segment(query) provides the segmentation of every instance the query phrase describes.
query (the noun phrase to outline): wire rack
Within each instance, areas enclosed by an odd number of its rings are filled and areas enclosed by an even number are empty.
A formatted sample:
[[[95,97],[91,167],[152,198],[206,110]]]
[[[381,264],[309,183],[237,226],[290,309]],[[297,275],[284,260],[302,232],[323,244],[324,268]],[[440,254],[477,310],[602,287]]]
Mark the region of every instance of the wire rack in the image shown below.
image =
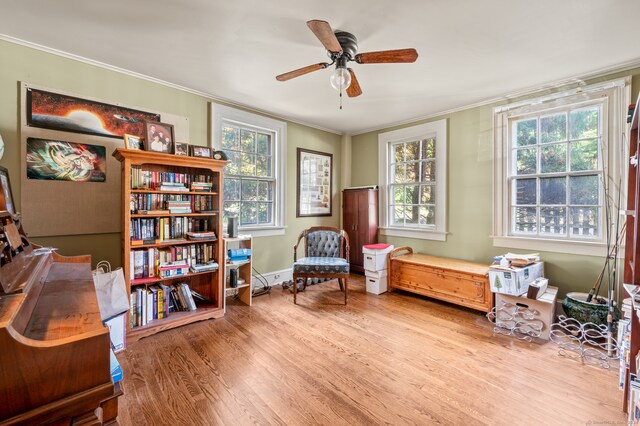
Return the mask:
[[[535,338],[540,337],[544,325],[543,321],[539,319],[540,312],[535,309],[524,307],[505,301],[501,301],[499,305],[494,307],[486,316],[490,322],[494,323],[494,333],[503,335],[512,336],[522,340],[531,342]]]

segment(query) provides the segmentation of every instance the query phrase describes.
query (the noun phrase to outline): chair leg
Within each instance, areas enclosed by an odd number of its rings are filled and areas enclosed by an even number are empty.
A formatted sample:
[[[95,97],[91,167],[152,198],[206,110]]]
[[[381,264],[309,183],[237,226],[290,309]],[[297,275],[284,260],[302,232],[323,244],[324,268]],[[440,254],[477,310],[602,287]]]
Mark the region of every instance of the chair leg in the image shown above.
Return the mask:
[[[338,278],[338,280],[339,286],[341,291],[344,291],[343,284],[343,280],[342,278]]]
[[[348,278],[344,278],[344,293],[345,305],[347,305],[348,299]]]
[[[293,280],[293,298],[294,304],[297,304],[296,295],[297,297],[297,279],[294,275]]]

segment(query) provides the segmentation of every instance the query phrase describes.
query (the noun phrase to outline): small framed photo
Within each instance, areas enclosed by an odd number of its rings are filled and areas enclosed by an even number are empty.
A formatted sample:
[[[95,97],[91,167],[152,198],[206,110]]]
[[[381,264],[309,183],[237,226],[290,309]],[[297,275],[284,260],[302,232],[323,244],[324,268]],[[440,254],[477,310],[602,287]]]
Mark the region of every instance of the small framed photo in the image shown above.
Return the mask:
[[[174,153],[175,155],[184,156],[188,156],[189,154],[189,144],[182,142],[175,142],[174,147]]]
[[[124,134],[124,144],[126,149],[141,150],[143,150],[143,141],[142,143],[143,138],[136,136],[128,134]]]
[[[207,147],[191,145],[192,152],[192,156],[197,157],[211,158],[212,153],[211,152],[211,148]]]
[[[170,124],[151,121],[145,121],[145,131],[144,146],[147,151],[159,152],[169,154],[173,153],[174,137],[174,126]]]

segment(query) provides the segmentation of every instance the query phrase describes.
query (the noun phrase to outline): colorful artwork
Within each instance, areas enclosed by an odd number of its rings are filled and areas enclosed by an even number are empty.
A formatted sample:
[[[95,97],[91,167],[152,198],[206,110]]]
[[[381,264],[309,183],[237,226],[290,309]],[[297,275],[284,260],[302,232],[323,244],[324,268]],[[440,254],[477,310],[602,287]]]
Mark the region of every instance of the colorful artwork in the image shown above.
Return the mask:
[[[82,182],[106,182],[106,150],[104,146],[92,145],[61,141],[32,138],[28,138],[26,150],[27,178],[42,180],[60,180]]]
[[[49,92],[31,88],[27,88],[27,125],[35,127],[118,138],[122,138],[125,133],[130,135],[143,136],[145,128],[144,124],[145,120],[160,121],[160,115],[117,106]]]

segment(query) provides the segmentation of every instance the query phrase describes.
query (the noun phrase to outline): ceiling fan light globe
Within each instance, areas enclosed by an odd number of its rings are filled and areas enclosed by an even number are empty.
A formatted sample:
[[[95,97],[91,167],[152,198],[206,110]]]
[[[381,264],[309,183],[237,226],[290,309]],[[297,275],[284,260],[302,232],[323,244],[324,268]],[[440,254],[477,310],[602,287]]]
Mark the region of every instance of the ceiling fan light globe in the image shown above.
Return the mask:
[[[340,67],[335,69],[330,78],[330,82],[332,87],[338,91],[342,91],[347,89],[351,83],[351,76],[348,70],[345,68]]]

